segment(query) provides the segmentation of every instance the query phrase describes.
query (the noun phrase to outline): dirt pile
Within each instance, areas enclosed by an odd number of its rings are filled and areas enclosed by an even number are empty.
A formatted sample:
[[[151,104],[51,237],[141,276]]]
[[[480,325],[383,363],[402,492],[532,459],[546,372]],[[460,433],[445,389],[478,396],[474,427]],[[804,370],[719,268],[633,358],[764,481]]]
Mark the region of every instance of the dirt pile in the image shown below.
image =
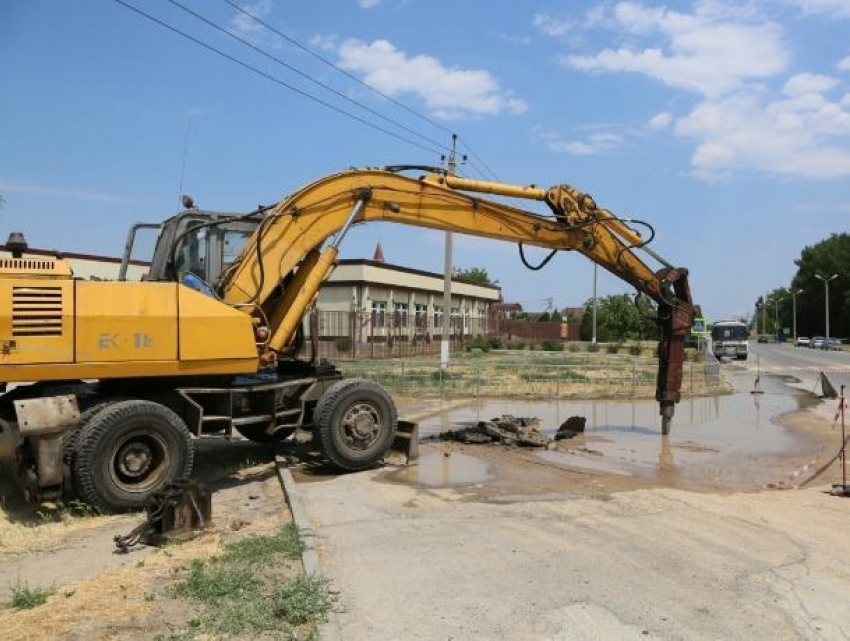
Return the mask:
[[[515,417],[511,415],[505,415],[486,421],[480,421],[476,424],[465,428],[446,431],[439,435],[439,439],[469,444],[485,444],[494,443],[510,447],[547,447],[552,439],[539,431],[539,419],[531,417]]]

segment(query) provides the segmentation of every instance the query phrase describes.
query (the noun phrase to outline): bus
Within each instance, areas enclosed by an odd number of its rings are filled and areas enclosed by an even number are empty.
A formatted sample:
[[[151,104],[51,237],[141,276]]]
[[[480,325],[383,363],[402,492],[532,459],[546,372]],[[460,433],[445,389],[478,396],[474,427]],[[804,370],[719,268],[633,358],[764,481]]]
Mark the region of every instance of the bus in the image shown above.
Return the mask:
[[[749,329],[745,323],[738,321],[721,321],[714,323],[711,331],[712,343],[712,352],[716,358],[720,359],[723,356],[733,357],[738,360],[746,360],[748,355],[748,345]]]

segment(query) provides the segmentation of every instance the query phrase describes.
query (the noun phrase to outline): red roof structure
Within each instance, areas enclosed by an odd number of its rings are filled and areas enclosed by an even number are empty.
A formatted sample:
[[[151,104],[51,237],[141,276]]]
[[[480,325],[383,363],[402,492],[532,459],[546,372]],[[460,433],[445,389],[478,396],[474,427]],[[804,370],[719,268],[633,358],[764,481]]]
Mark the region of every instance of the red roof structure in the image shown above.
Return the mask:
[[[372,260],[376,262],[380,262],[382,263],[386,262],[382,249],[380,242],[378,242]]]

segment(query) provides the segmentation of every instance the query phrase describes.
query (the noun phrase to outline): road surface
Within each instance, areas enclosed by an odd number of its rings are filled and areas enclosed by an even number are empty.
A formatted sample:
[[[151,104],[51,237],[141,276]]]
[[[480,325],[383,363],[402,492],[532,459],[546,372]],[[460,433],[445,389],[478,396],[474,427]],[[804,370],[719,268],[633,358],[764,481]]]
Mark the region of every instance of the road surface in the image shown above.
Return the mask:
[[[850,389],[850,352],[827,351],[802,347],[795,347],[791,343],[779,344],[775,343],[761,344],[753,342],[750,347],[750,356],[747,364],[749,368],[754,369],[760,364],[762,371],[777,374],[794,376],[811,389],[822,370],[837,389],[843,384]]]

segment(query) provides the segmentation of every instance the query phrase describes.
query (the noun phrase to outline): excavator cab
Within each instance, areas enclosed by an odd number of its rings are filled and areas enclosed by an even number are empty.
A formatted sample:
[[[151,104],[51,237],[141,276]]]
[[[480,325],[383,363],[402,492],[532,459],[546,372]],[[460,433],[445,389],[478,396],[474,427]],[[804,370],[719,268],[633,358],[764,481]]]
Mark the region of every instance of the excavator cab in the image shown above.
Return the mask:
[[[156,230],[158,234],[155,247],[150,261],[151,267],[144,279],[148,281],[173,282],[189,272],[210,286],[217,281],[223,271],[237,259],[259,223],[259,220],[232,220],[239,215],[230,213],[188,209],[180,212],[161,223],[150,223],[138,222],[131,226],[128,234],[118,280],[126,280],[129,263],[133,256],[138,232],[144,229]],[[175,252],[175,240],[178,244]]]

